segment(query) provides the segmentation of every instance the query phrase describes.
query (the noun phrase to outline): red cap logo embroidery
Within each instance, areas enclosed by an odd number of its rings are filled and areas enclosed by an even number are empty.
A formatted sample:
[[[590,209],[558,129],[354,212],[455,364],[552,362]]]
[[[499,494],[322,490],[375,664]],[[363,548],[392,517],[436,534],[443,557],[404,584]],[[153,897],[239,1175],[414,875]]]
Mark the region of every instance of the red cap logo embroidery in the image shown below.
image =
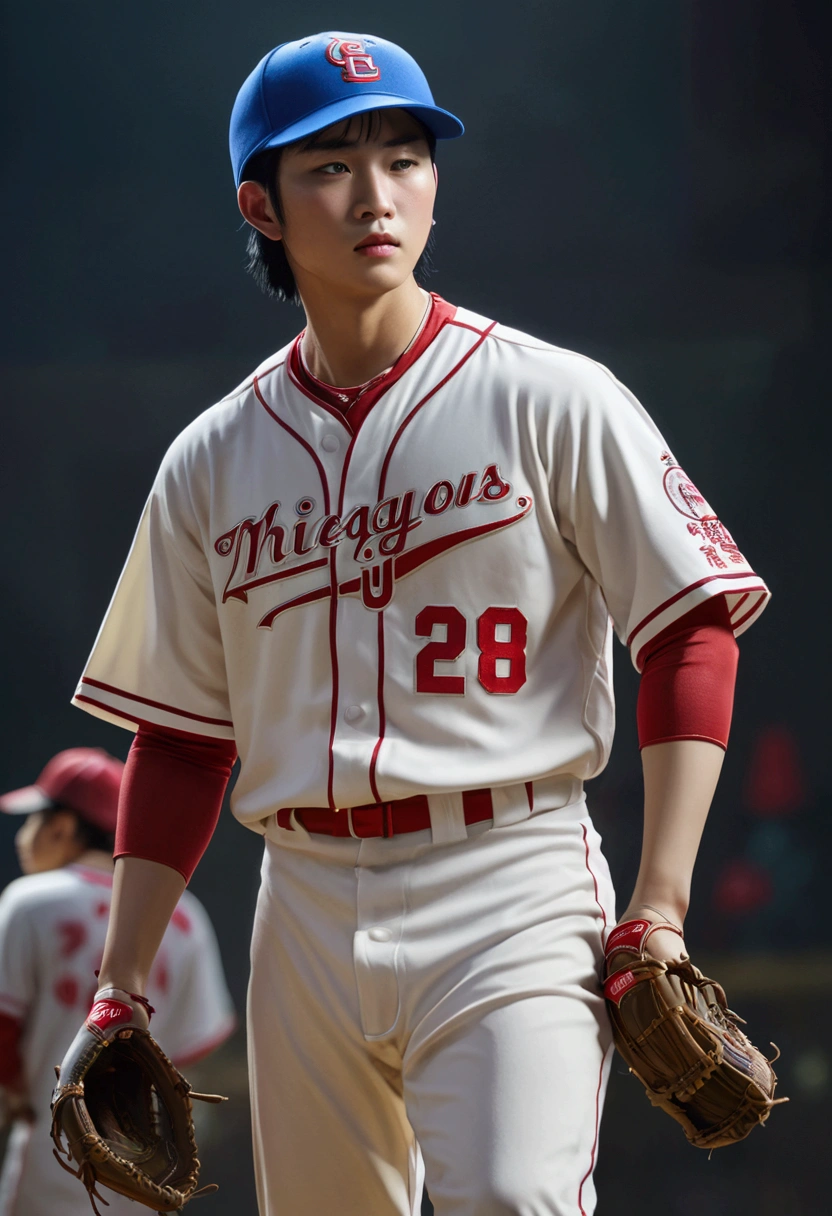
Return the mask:
[[[333,38],[326,50],[326,58],[332,65],[342,68],[342,77],[345,81],[356,83],[378,81],[381,75],[380,68],[374,64],[371,54],[365,51],[363,42],[355,40],[343,40]]]

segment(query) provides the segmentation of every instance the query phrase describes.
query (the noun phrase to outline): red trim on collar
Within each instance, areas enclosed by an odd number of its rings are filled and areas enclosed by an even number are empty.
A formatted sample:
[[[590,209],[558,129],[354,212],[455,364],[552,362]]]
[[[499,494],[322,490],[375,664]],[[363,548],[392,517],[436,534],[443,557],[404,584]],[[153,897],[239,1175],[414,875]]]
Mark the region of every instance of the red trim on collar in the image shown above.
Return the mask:
[[[441,330],[456,314],[457,308],[431,292],[431,306],[426,320],[411,347],[402,354],[389,369],[362,385],[342,388],[325,384],[309,372],[302,360],[300,349],[303,332],[298,336],[290,349],[288,365],[292,378],[307,396],[330,411],[337,411],[352,432],[357,432],[369,412],[381,397],[394,385],[427,349]]]

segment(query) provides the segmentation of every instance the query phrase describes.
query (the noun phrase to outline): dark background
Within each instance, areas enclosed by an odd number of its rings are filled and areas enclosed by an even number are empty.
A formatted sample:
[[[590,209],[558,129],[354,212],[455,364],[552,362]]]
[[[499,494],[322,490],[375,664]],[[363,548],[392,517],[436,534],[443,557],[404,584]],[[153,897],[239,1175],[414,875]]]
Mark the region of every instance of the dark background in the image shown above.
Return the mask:
[[[761,1045],[774,1038],[783,1051],[782,1090],[793,1099],[745,1143],[711,1158],[687,1146],[678,1128],[652,1109],[617,1062],[601,1136],[598,1212],[634,1216],[655,1204],[668,1215],[818,1216],[829,1209],[823,1164],[829,1138],[828,1002],[832,964],[826,941],[829,849],[828,398],[830,103],[828,4],[754,0],[607,0],[423,2],[409,10],[384,3],[144,2],[140,7],[31,1],[4,13],[3,276],[7,300],[0,342],[2,468],[0,550],[3,624],[0,789],[30,782],[55,750],[94,743],[124,757],[130,737],[68,706],[160,458],[177,431],[301,328],[302,313],[262,298],[243,272],[244,248],[226,149],[227,120],[237,87],[264,52],[277,43],[330,27],[377,33],[404,44],[426,69],[437,100],[467,122],[466,138],[440,147],[434,290],[461,304],[603,361],[639,396],[775,594],[763,619],[743,640],[732,741],[695,878],[687,941],[699,960],[714,964]],[[214,918],[238,1008],[242,1009],[261,841],[226,814],[192,885]],[[625,903],[639,853],[640,781],[634,722],[635,675],[618,648],[619,729],[612,763],[588,793]],[[214,1216],[254,1216],[241,1034],[214,1063],[236,1100],[207,1131],[203,1157],[225,1189],[209,1203]],[[0,885],[17,875],[9,821],[0,824]]]

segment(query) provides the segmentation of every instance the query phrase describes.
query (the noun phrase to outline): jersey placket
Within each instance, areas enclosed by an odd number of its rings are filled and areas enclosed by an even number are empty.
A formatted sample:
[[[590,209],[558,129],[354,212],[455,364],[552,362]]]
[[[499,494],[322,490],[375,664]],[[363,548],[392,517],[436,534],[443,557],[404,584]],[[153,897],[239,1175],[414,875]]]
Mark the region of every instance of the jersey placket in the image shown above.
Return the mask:
[[[332,549],[330,555],[332,586],[330,631],[333,671],[329,798],[332,806],[340,808],[381,800],[372,775],[374,753],[382,732],[381,716],[383,668],[380,664],[380,649],[383,645],[383,612],[366,607],[360,591],[360,580],[371,550],[368,543],[352,535]],[[351,440],[344,459],[339,496],[338,512],[346,522],[354,509],[373,501],[367,492],[376,477],[374,451],[370,428],[366,424]],[[342,594],[338,589],[358,581],[359,593]],[[375,569],[381,574],[381,562],[375,562]]]

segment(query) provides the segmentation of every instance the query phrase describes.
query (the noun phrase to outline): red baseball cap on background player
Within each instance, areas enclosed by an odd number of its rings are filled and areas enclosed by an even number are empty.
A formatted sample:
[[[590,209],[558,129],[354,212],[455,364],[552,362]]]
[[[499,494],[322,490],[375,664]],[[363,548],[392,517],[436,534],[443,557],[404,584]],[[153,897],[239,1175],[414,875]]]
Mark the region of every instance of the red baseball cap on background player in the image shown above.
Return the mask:
[[[47,764],[33,784],[0,796],[0,812],[16,815],[27,815],[40,811],[55,809],[67,810],[106,833],[114,833],[116,825],[119,791],[124,767],[123,763],[102,749],[79,747],[65,750],[54,756]]]
[[[262,59],[240,88],[232,112],[230,128],[230,153],[237,187],[243,180],[247,162],[260,152],[300,140],[328,126],[360,113],[388,108],[402,108],[414,114],[437,139],[452,139],[465,133],[461,120],[435,104],[428,82],[414,58],[396,44],[375,36],[329,31],[279,45]]]

